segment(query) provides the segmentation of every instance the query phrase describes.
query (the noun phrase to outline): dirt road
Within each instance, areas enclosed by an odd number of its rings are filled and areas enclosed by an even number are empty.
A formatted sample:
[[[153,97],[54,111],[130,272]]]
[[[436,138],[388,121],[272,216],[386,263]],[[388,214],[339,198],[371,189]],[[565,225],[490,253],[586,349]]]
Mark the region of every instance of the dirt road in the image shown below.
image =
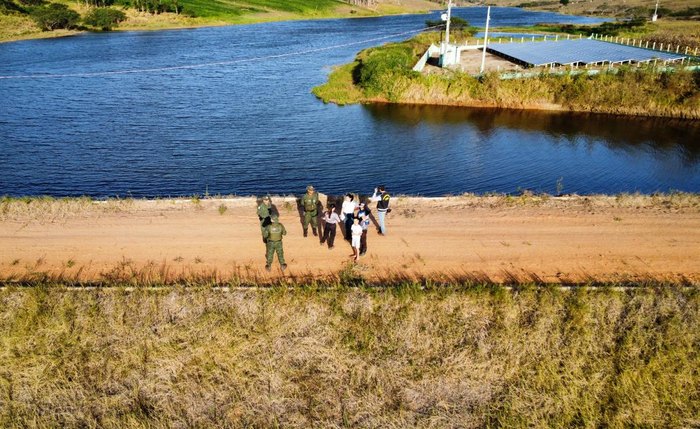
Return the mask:
[[[397,275],[430,276],[439,279],[464,276],[502,281],[540,279],[547,282],[640,279],[651,278],[700,283],[700,196],[671,196],[658,197],[642,196],[606,197],[485,197],[465,196],[438,198],[394,197],[388,221],[388,236],[378,236],[373,227],[369,236],[369,252],[353,270],[368,279]],[[209,276],[219,278],[256,279],[281,276],[276,262],[272,274],[264,272],[264,252],[253,198],[203,199],[204,200],[63,201],[4,202],[0,214],[0,278],[5,280],[49,276],[86,281],[115,278],[170,279]],[[316,237],[303,238],[294,197],[272,198],[289,233],[283,242],[289,266],[285,276],[338,274],[350,261],[351,248],[339,234],[334,250],[321,245]]]

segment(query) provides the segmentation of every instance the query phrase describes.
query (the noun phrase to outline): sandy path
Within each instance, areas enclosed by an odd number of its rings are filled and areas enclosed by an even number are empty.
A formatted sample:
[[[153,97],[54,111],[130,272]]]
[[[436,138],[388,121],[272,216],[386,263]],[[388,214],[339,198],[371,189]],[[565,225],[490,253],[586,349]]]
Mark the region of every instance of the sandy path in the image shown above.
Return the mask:
[[[700,205],[696,196],[682,202],[632,196],[622,201],[611,197],[573,198],[500,197],[394,198],[388,222],[389,234],[381,238],[372,228],[369,238],[369,251],[356,269],[366,277],[385,276],[395,273],[441,276],[445,274],[480,273],[496,280],[537,277],[547,281],[652,277],[671,279],[685,278],[700,282]],[[63,273],[64,277],[91,280],[131,273],[158,275],[169,278],[216,271],[218,276],[264,276],[264,252],[252,198],[194,201],[186,200],[135,201],[112,206],[108,203],[87,203],[77,207],[61,207],[62,202],[52,202],[43,208],[18,202],[6,207],[0,225],[0,278],[15,278],[37,273]],[[303,238],[293,199],[275,198],[275,203],[289,232],[284,243],[290,275],[338,273],[349,260],[350,248],[339,236],[332,251],[320,245],[315,237]],[[228,209],[222,214],[218,210],[222,204]],[[271,275],[280,275],[276,268]]]

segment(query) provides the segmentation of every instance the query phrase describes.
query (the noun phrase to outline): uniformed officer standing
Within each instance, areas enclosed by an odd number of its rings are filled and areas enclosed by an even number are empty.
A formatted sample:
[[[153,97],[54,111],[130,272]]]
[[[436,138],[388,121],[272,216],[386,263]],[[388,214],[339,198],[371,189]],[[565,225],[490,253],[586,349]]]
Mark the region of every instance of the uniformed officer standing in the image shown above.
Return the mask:
[[[264,233],[265,227],[271,223],[271,218],[270,220],[271,212],[271,200],[269,196],[264,196],[261,203],[257,209],[257,215],[259,219],[261,228],[261,232],[263,236],[263,242],[266,242]]]
[[[304,211],[303,232],[304,237],[308,236],[307,230],[310,222],[312,226],[312,232],[314,236],[317,236],[318,219],[318,211],[317,207],[319,200],[319,196],[312,185],[307,186],[307,191],[301,199],[301,204]]]
[[[286,235],[286,230],[283,224],[279,223],[278,215],[271,215],[271,223],[263,228],[263,237],[266,241],[266,270],[270,271],[275,252],[277,253],[277,256],[282,269],[283,270],[287,268],[287,264],[285,262],[282,241],[283,236]]]

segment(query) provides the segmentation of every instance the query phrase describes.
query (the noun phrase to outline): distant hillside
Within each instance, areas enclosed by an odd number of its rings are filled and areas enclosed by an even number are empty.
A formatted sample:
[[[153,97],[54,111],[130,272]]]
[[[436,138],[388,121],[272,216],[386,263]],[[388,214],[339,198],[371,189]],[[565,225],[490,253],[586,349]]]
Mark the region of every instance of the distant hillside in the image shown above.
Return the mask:
[[[462,0],[457,3],[465,6],[486,4],[497,6],[519,7],[553,11],[570,14],[587,15],[597,15],[623,17],[650,16],[653,12],[655,5],[654,0],[623,0],[619,2],[606,0],[493,0],[486,1],[467,0]],[[665,0],[661,2],[658,15],[662,17],[670,17],[688,19],[700,19],[700,0]]]
[[[157,29],[231,24],[281,20],[333,17],[365,16],[426,11],[438,7],[438,3],[427,0],[138,0],[0,0],[0,41],[26,38],[59,36],[82,30],[129,29]],[[96,14],[95,9],[99,9],[100,20],[89,19]]]

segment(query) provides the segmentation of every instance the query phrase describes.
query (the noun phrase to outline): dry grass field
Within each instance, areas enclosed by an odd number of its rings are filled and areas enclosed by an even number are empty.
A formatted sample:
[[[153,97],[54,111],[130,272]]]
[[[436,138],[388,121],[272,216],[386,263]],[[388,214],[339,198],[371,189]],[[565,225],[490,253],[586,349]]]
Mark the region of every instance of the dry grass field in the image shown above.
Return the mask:
[[[31,288],[0,289],[0,426],[6,428],[90,428],[374,427],[379,428],[426,427],[456,428],[571,427],[697,427],[700,423],[700,300],[697,288],[581,289],[566,292],[555,288],[441,287],[422,289],[410,284],[388,288],[346,288],[342,284],[227,291],[207,288],[106,289],[76,290],[41,283]]]

